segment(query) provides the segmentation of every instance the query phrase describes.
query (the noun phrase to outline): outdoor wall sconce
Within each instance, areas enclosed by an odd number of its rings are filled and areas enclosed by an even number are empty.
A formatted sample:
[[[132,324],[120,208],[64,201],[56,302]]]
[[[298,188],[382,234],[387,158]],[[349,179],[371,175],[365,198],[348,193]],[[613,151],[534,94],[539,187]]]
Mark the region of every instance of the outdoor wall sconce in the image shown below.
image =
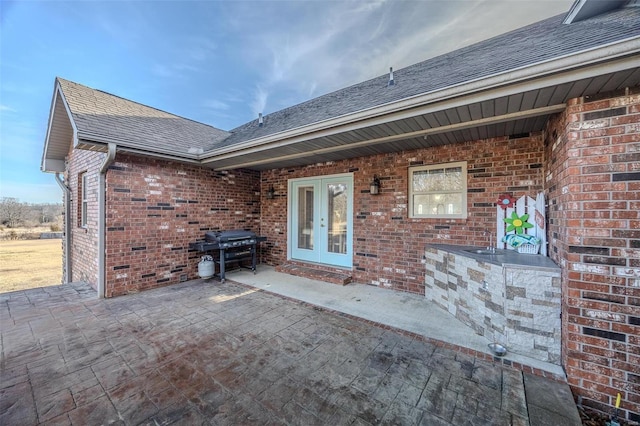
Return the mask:
[[[376,176],[378,175],[374,175],[374,177],[370,184],[370,194],[373,195],[377,195],[379,194],[380,186],[380,179]]]
[[[266,198],[269,199],[274,199],[275,197],[275,190],[272,184],[266,194]]]

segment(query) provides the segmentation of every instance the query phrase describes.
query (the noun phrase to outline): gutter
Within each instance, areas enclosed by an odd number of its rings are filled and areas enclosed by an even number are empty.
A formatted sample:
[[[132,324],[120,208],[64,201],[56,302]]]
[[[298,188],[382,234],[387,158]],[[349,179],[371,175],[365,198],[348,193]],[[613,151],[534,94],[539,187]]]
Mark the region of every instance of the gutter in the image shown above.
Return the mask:
[[[64,267],[63,284],[67,284],[71,282],[72,272],[71,256],[69,255],[71,246],[71,190],[60,177],[60,173],[56,171],[55,177],[58,184],[63,191],[64,195],[65,212],[64,229],[64,239],[63,262]]]
[[[129,152],[147,156],[151,155],[177,161],[199,164],[200,154],[189,154],[182,151],[156,147],[154,152],[150,151],[148,146],[119,138],[114,138],[94,133],[86,132],[78,132],[78,145],[90,145],[98,148],[98,150],[103,151],[105,145],[116,144],[120,152],[124,152],[125,149]]]
[[[467,129],[478,126],[502,123],[517,119],[522,119],[547,115],[560,112],[566,110],[566,104],[552,105],[530,110],[464,122],[400,134],[351,142],[345,145],[337,145],[321,148],[313,149],[300,153],[281,155],[258,160],[248,161],[227,166],[216,167],[216,170],[227,170],[234,169],[238,167],[248,167],[257,166],[270,163],[274,161],[283,161],[330,153],[350,149],[355,149],[366,146],[369,147],[379,144],[401,140],[428,136],[447,132]],[[257,148],[249,151],[256,152]],[[229,154],[223,157],[230,157]]]
[[[98,210],[98,297],[102,298],[106,297],[106,253],[105,249],[106,245],[106,174],[110,165],[114,163],[117,145],[109,142],[107,155],[100,167],[99,171]]]

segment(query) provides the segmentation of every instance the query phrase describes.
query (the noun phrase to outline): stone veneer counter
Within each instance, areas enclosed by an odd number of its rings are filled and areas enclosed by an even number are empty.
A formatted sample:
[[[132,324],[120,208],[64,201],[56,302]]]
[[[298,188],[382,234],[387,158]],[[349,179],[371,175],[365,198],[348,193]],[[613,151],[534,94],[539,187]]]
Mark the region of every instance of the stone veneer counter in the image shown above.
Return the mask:
[[[472,258],[476,260],[501,266],[515,266],[539,268],[556,270],[559,274],[560,269],[550,258],[541,255],[521,254],[514,250],[496,249],[494,254],[476,254],[466,250],[485,250],[485,248],[478,247],[438,244],[431,244],[427,247],[431,247],[454,254]]]
[[[517,253],[513,250],[496,250],[496,254],[478,254],[471,252],[480,248],[438,244],[425,247],[425,296],[488,339],[506,345],[509,351],[554,364],[560,364],[561,339],[561,324],[560,320],[561,304],[560,268],[546,256]]]

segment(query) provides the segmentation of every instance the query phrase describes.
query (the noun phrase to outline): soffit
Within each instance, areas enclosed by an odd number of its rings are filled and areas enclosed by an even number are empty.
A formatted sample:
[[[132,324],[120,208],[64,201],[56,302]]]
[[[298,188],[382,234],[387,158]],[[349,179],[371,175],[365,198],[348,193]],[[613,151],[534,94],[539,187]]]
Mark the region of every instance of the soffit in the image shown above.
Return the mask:
[[[602,55],[596,61],[614,59],[617,54],[613,46],[622,46],[626,40],[640,37],[640,7],[629,7],[609,12],[569,25],[562,24],[562,16],[553,17],[404,68],[393,71],[395,85],[388,85],[389,78],[387,74],[368,80],[275,112],[264,115],[264,126],[259,126],[256,119],[230,131],[232,135],[219,142],[215,142],[204,152],[216,155],[227,148],[231,149],[255,141],[259,143],[298,129],[308,129],[324,123],[334,122],[336,118],[356,115],[426,95],[440,93],[464,86],[466,91],[471,82],[483,82],[487,84],[503,79],[512,85],[529,72],[549,73],[554,66],[568,69],[585,65],[582,61],[593,61],[599,51]]]
[[[219,141],[229,136],[228,132],[144,105],[98,90],[93,89],[61,78],[56,78],[48,129],[41,169],[50,173],[64,171],[64,161],[71,147],[81,149],[105,152],[107,144],[112,143],[116,144],[119,150],[127,149],[141,152],[147,155],[156,156],[190,162],[198,162],[198,155],[213,141]]]
[[[403,117],[368,126],[288,143],[284,141],[231,153],[207,160],[206,166],[217,169],[248,168],[258,170],[290,167],[399,151],[426,148],[441,145],[542,131],[549,117],[563,109],[567,100],[574,98],[619,90],[640,85],[640,69],[636,67],[620,71],[511,94],[506,96],[458,105],[449,108],[437,109],[426,113],[405,111]]]
[[[43,159],[41,167],[43,171],[63,171],[63,166],[73,142],[74,134],[74,129],[65,104],[60,92],[56,89],[53,97],[50,116],[50,120],[43,153]]]
[[[551,113],[557,112],[568,99],[639,85],[638,65],[640,46],[638,22],[628,16],[640,16],[638,7],[601,17],[570,26],[580,35],[567,45],[568,33],[558,38],[552,56],[546,43],[531,43],[531,30],[535,27],[546,41],[555,33],[547,32],[560,21],[556,18],[436,59],[436,67],[431,60],[397,72],[398,82],[388,90],[375,79],[267,116],[263,128],[252,122],[242,131],[232,134],[74,83],[58,79],[60,89],[56,89],[43,161],[43,170],[58,171],[46,166],[46,160],[64,158],[74,137],[77,148],[103,150],[107,143],[116,143],[120,151],[195,163],[218,169],[250,168],[259,170],[320,162],[400,150],[422,148],[440,144],[540,131]],[[524,32],[523,45],[540,46],[552,59],[519,69],[503,48],[512,47],[515,35]],[[486,59],[486,52],[499,52],[505,72],[494,74],[494,61]],[[459,85],[450,86],[451,81],[434,78],[449,75],[455,69]],[[540,57],[532,51],[522,61],[526,65]],[[63,129],[65,123],[73,127],[71,135]],[[586,45],[599,47],[575,53]],[[567,49],[569,56],[556,57]],[[488,43],[494,48],[480,49]],[[480,59],[472,60],[475,51]]]

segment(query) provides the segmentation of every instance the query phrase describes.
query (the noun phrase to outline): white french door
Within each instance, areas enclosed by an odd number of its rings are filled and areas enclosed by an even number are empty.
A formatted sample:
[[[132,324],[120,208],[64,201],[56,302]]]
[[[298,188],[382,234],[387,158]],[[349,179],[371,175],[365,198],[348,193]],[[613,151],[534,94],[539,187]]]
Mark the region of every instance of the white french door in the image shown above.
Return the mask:
[[[353,176],[349,174],[323,177],[289,180],[289,216],[290,220],[289,247],[290,258],[294,259],[346,267],[352,267],[353,203]]]

